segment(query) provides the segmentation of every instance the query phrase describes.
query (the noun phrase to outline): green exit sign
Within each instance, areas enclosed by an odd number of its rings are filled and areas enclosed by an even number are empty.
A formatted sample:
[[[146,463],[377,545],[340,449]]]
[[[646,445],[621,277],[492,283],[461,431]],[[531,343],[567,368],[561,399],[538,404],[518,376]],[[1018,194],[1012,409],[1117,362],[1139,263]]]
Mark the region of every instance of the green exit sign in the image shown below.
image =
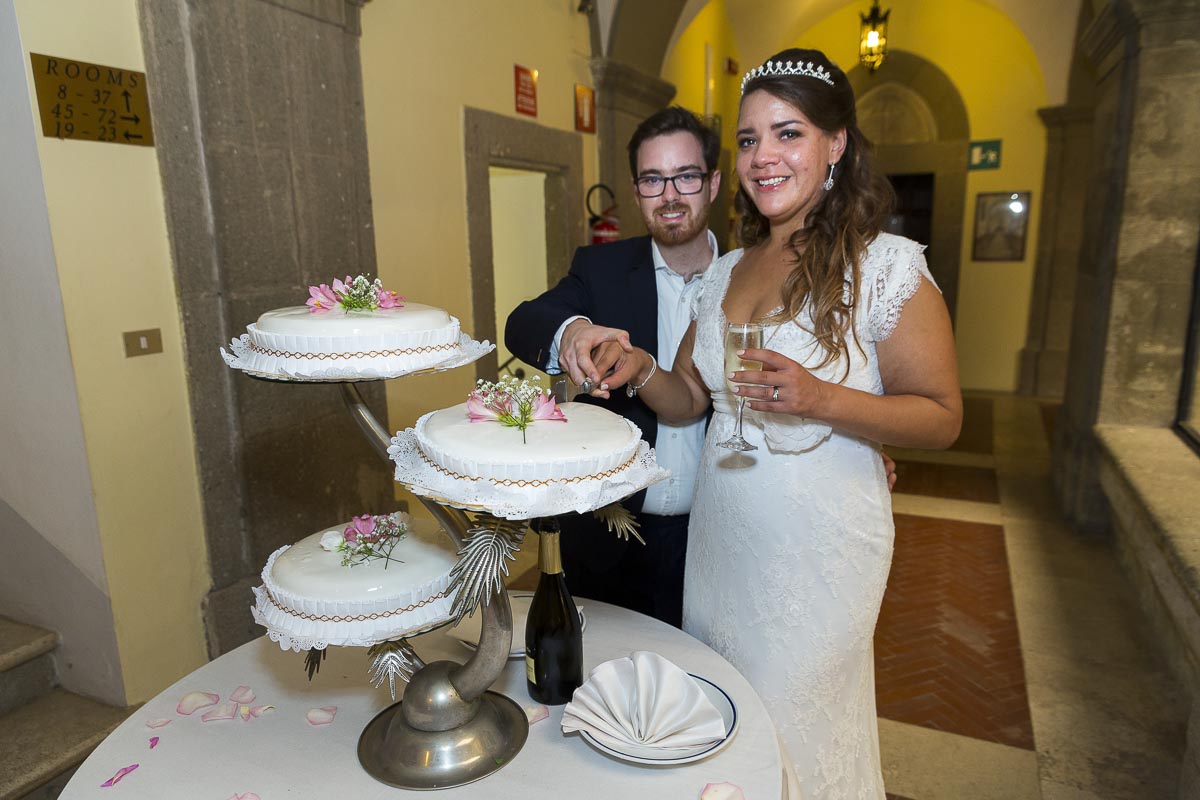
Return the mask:
[[[1001,140],[970,141],[968,166],[968,170],[977,170],[998,169],[1001,161]]]

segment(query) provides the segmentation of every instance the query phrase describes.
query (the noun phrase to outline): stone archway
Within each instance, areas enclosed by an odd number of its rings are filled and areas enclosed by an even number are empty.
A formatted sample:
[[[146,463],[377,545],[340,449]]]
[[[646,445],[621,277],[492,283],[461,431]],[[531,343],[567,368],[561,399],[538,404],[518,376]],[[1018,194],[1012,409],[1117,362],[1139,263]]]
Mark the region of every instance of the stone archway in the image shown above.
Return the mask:
[[[673,31],[687,0],[659,0],[649,3],[639,0],[600,0],[590,17],[593,55],[591,66],[597,93],[597,138],[600,181],[612,188],[619,209],[637,209],[627,164],[626,146],[635,128],[647,116],[669,104],[675,93],[675,87],[659,77]],[[623,236],[638,235],[645,232],[637,212],[622,215]]]
[[[880,168],[889,175],[932,174],[934,183],[931,233],[927,255],[930,270],[941,289],[953,320],[956,316],[966,185],[969,126],[965,103],[950,78],[936,65],[913,53],[893,49],[882,66],[873,74],[860,65],[850,70],[848,76],[857,98],[860,126],[875,145]]]

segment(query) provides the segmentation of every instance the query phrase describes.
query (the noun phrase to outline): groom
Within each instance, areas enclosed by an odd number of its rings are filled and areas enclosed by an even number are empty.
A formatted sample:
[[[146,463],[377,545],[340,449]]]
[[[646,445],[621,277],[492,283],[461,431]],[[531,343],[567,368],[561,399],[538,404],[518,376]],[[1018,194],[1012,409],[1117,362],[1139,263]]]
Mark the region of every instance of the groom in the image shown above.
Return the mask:
[[[628,330],[632,344],[654,354],[662,368],[670,370],[679,344],[691,321],[690,306],[706,271],[718,256],[716,238],[707,228],[711,206],[720,188],[719,135],[686,109],[671,107],[655,113],[637,127],[628,146],[634,189],[642,219],[651,235],[577,249],[568,275],[546,293],[517,307],[506,322],[505,344],[517,357],[552,374],[566,371],[577,385],[601,379],[591,359],[597,326]],[[677,627],[681,626],[683,582],[688,520],[706,421],[704,416],[679,426],[661,422],[641,400],[618,390],[606,401],[583,395],[578,400],[598,403],[636,423],[671,477],[624,502],[636,516],[646,545],[619,539],[590,515],[563,517],[561,544],[565,576],[572,594],[609,602],[650,615]]]

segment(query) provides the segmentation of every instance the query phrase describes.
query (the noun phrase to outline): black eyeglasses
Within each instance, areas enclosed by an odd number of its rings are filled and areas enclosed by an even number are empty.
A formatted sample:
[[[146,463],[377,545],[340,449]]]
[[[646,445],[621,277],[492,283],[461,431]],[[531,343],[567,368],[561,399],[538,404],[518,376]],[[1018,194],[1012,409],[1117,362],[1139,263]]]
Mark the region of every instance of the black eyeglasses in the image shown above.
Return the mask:
[[[656,175],[649,175],[638,178],[635,182],[637,192],[641,197],[652,198],[661,196],[665,191],[667,183],[671,183],[678,194],[683,195],[691,195],[699,193],[702,189],[708,173],[696,172],[686,172],[671,177]]]

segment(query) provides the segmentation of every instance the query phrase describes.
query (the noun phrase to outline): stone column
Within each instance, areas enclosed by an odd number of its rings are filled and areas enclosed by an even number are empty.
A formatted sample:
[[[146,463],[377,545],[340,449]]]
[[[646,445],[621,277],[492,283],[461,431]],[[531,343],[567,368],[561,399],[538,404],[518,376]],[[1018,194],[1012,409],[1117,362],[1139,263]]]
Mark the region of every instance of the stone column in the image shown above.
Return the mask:
[[[185,351],[212,584],[203,612],[212,656],[218,655],[262,633],[249,617],[250,588],[272,550],[359,514],[386,512],[395,506],[390,472],[359,434],[333,385],[290,385],[248,378],[225,367],[216,351],[267,309],[303,303],[308,285],[344,275],[376,271],[359,50],[361,0],[225,0],[218,4],[188,0],[140,0],[139,7],[166,214],[185,336]],[[384,420],[382,384],[372,384],[365,395]]]
[[[1047,130],[1047,148],[1039,242],[1026,345],[1020,354],[1020,394],[1048,397],[1062,397],[1065,385],[1076,283],[1083,233],[1083,212],[1091,154],[1093,110],[1089,107],[1062,105],[1038,110]]]
[[[1064,407],[1054,446],[1054,477],[1069,517],[1083,528],[1104,528],[1109,517],[1099,485],[1094,427],[1098,423],[1159,427],[1170,427],[1176,415],[1200,218],[1200,149],[1194,144],[1200,140],[1200,6],[1181,0],[1117,0],[1102,9],[1080,42],[1098,77],[1091,176],[1088,187]]]
[[[668,105],[676,92],[672,84],[611,59],[596,58],[591,61],[591,69],[596,86],[597,101],[597,138],[600,181],[613,189],[618,207],[622,238],[645,234],[633,191],[628,164],[627,144],[637,126],[649,115]]]

